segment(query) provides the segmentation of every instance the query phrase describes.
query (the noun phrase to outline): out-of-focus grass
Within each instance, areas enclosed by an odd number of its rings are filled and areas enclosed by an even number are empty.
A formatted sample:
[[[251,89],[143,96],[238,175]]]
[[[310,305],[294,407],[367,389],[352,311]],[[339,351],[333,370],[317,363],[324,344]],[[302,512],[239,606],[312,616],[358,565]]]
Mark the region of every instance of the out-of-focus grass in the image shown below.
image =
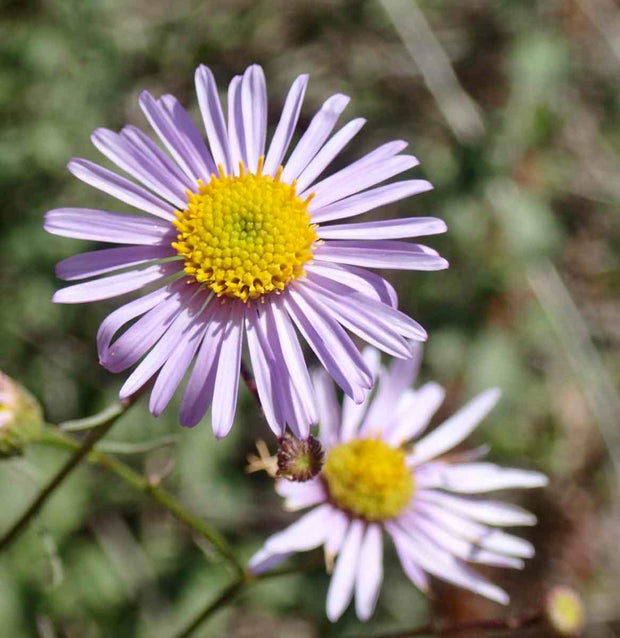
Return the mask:
[[[64,166],[73,155],[101,161],[87,139],[96,126],[146,125],[136,103],[140,89],[174,93],[198,116],[192,81],[194,67],[202,61],[212,68],[221,86],[251,62],[263,63],[268,79],[271,124],[275,125],[287,87],[299,72],[312,73],[301,125],[331,92],[341,91],[354,97],[346,117],[365,116],[369,124],[338,162],[342,164],[388,139],[405,138],[423,163],[417,174],[433,181],[436,191],[379,211],[376,216],[421,214],[444,217],[451,231],[429,242],[451,261],[451,270],[439,273],[390,273],[405,309],[425,324],[431,335],[421,376],[438,380],[449,389],[443,416],[480,389],[498,384],[505,398],[476,435],[492,443],[494,460],[547,470],[556,478],[544,496],[528,496],[524,503],[538,512],[541,526],[530,534],[539,547],[539,558],[522,574],[493,573],[513,595],[515,610],[531,608],[547,583],[565,579],[585,588],[594,621],[617,616],[619,564],[612,548],[616,500],[604,446],[588,401],[588,387],[601,381],[574,374],[567,340],[563,346],[529,282],[542,265],[552,262],[586,322],[611,393],[619,376],[618,230],[620,119],[619,60],[598,29],[613,24],[614,7],[592,2],[427,2],[419,4],[465,91],[478,106],[485,133],[466,143],[458,141],[380,2],[371,1],[143,2],[51,0],[5,3],[0,28],[0,227],[0,367],[35,392],[52,422],[91,414],[112,401],[121,381],[98,367],[94,345],[97,324],[118,302],[78,306],[52,306],[54,262],[85,248],[84,243],[48,236],[40,229],[43,211],[59,206],[120,207],[70,177]],[[5,636],[167,636],[192,616],[226,584],[226,571],[163,513],[102,472],[82,467],[52,499],[30,531],[0,560],[0,623]],[[265,535],[287,521],[266,477],[243,475],[244,458],[257,437],[268,435],[250,398],[244,390],[233,436],[216,444],[207,419],[193,431],[180,431],[174,407],[155,420],[140,403],[116,426],[109,438],[136,442],[179,431],[181,440],[176,448],[133,461],[138,468],[163,467],[173,455],[176,469],[166,482],[188,506],[218,526],[248,556]],[[261,584],[203,628],[202,635],[340,636],[360,629],[351,611],[333,628],[323,618],[327,576],[314,572]],[[22,460],[0,465],[0,527],[6,528],[62,459],[62,453],[33,447]],[[405,580],[389,550],[386,582],[372,628],[406,627],[427,617],[427,601]],[[436,612],[456,618],[498,612],[488,603],[444,587]],[[62,581],[51,587],[51,565],[61,565]]]

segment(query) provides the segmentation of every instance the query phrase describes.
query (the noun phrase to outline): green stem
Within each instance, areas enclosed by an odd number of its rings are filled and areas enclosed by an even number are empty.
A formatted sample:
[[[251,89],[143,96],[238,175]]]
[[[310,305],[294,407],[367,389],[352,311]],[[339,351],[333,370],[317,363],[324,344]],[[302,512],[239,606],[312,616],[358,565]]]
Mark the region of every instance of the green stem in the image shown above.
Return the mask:
[[[149,480],[118,459],[94,448],[88,455],[87,460],[112,472],[135,489],[149,496],[167,510],[178,520],[193,530],[208,541],[222,557],[235,567],[236,571],[241,577],[245,577],[245,570],[222,535],[215,529],[198,517],[184,509],[178,502],[173,495],[156,483]],[[54,445],[71,450],[79,449],[79,443],[68,435],[48,426],[40,442]]]
[[[305,564],[290,566],[260,574],[254,575],[247,572],[232,582],[213,602],[209,603],[201,613],[180,633],[175,635],[175,638],[187,638],[194,632],[210,617],[219,609],[230,602],[243,590],[257,582],[313,570],[318,566],[315,562],[309,562]]]
[[[176,635],[176,638],[187,638],[193,634],[213,613],[231,601],[247,586],[248,582],[246,579],[237,579],[230,584],[215,600],[211,603],[180,633]]]
[[[91,429],[81,445],[76,443],[75,452],[42,490],[32,504],[0,540],[0,552],[8,547],[25,529],[30,521],[40,510],[54,492],[91,451],[96,443],[109,431],[118,419],[132,404],[138,396],[134,397],[105,410],[89,419]]]
[[[119,441],[107,441],[99,443],[95,447],[96,451],[119,455],[128,455],[141,454],[174,445],[179,442],[179,437],[175,435],[170,435],[153,440],[140,443],[131,443]]]
[[[116,421],[126,411],[130,404],[119,402],[107,407],[99,413],[95,415],[81,419],[68,421],[59,424],[58,426],[61,430],[70,431],[78,431],[90,429],[100,426],[105,423]]]

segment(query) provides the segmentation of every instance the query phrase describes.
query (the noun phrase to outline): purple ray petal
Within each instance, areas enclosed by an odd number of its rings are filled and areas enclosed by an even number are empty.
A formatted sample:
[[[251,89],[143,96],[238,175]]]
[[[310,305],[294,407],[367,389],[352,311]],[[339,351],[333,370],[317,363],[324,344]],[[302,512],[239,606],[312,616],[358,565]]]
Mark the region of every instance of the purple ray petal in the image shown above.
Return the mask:
[[[368,400],[361,403],[356,403],[346,395],[343,399],[342,414],[342,421],[340,431],[340,441],[348,441],[357,437],[358,432],[358,428],[364,417],[369,405]],[[379,352],[374,348],[367,346],[363,352],[364,359],[371,376],[372,385],[374,385],[380,370],[381,364]]]
[[[53,296],[52,301],[56,303],[83,303],[106,299],[128,293],[160,280],[165,279],[180,271],[182,267],[181,262],[171,262],[163,264],[158,264],[139,270],[131,271],[59,289]]]
[[[446,232],[447,226],[442,220],[430,217],[413,217],[358,223],[350,223],[326,226],[320,226],[317,233],[321,239],[364,240],[372,240],[399,239],[431,235]]]
[[[187,121],[190,117],[185,113],[187,119],[183,116],[184,112],[178,103],[174,105],[155,100],[148,91],[142,91],[139,98],[139,104],[152,127],[175,160],[192,182],[197,183],[199,179],[208,181],[211,173],[216,170],[210,157],[207,159],[196,146],[196,141]],[[170,108],[173,107],[175,115],[171,115]],[[203,152],[207,152],[205,147]]]
[[[259,157],[264,155],[266,136],[267,114],[267,98],[265,77],[262,68],[255,64],[247,68],[243,76],[241,86],[241,103],[246,153],[250,172],[256,172]]]
[[[214,304],[210,303],[191,324],[183,337],[167,359],[158,375],[152,390],[149,403],[149,409],[154,416],[159,416],[167,406],[189,368],[205,334],[208,323],[213,313]]]
[[[355,600],[356,614],[361,621],[368,621],[375,609],[383,578],[382,531],[378,524],[374,523],[367,526],[360,553],[361,560],[358,565],[356,577]]]
[[[94,163],[84,159],[77,158],[71,160],[68,164],[69,171],[79,179],[97,189],[110,195],[123,202],[156,216],[170,221],[174,219],[174,207],[167,202],[157,197],[142,187],[119,175]]]
[[[394,420],[393,416],[386,420],[385,414],[393,415],[394,409],[402,400],[402,396],[413,391],[408,390],[417,376],[421,362],[422,354],[422,344],[414,343],[411,348],[413,356],[409,359],[397,359],[393,361],[389,370],[381,369],[378,376],[378,388],[370,405],[363,424],[360,429],[360,435],[365,434],[371,428],[385,439],[391,424]]]
[[[171,246],[129,246],[131,247],[111,248],[78,254],[63,260],[56,265],[56,276],[61,279],[69,281],[88,278],[124,268],[135,266],[151,261],[173,256],[177,253]]]
[[[49,233],[66,237],[80,239],[114,243],[141,245],[159,245],[173,241],[176,236],[176,231],[172,225],[161,220],[133,215],[93,209],[73,208],[60,208],[49,211],[45,214],[44,228]]]
[[[204,302],[202,291],[197,291],[194,296],[177,315],[166,331],[127,379],[121,388],[119,395],[122,400],[132,395],[154,376],[165,363],[180,343],[189,338],[194,323]]]
[[[425,488],[432,487],[468,494],[481,493],[498,490],[517,488],[531,488],[544,487],[548,482],[547,476],[537,472],[501,467],[491,463],[469,463],[451,464],[440,462],[431,462],[423,465],[416,469],[416,480],[420,486]]]
[[[215,306],[214,314],[208,326],[197,354],[193,369],[188,380],[181,404],[179,415],[180,424],[186,427],[194,427],[202,419],[209,408],[212,401],[222,342],[226,326],[227,314],[226,309]]]
[[[375,241],[330,240],[316,247],[314,254],[315,259],[364,267],[397,269],[402,270],[422,270],[429,271],[440,270],[448,268],[448,262],[437,254],[434,250],[419,244],[410,244],[405,242],[381,240]]]
[[[323,480],[318,476],[304,483],[300,483],[283,479],[276,481],[275,485],[275,489],[278,494],[285,499],[284,504],[284,508],[289,511],[295,511],[323,503],[327,500],[327,494]]]
[[[288,424],[295,435],[299,438],[304,438],[308,436],[310,424],[303,404],[299,396],[299,392],[288,370],[277,335],[274,331],[270,321],[267,304],[253,304],[256,319],[257,331],[260,341],[261,349],[269,363],[268,367],[271,373],[271,387],[274,409],[276,413],[276,424],[283,428]]]
[[[313,209],[311,213],[312,221],[316,223],[323,223],[334,220],[352,217],[405,198],[424,192],[432,190],[433,186],[427,180],[408,180],[394,183],[368,190],[319,208]]]
[[[265,543],[265,548],[272,553],[283,553],[295,551],[307,551],[321,545],[325,540],[328,529],[326,524],[331,517],[333,509],[331,505],[326,503],[315,508],[301,517],[294,523],[282,531],[269,537]]]
[[[158,289],[149,294],[140,297],[120,307],[108,315],[101,324],[97,334],[97,344],[98,352],[100,357],[108,349],[113,337],[120,328],[132,320],[144,314],[159,304],[180,289],[184,282],[178,281]]]
[[[231,155],[233,174],[239,175],[239,162],[243,161],[247,166],[248,162],[245,150],[246,144],[244,135],[244,131],[241,98],[241,88],[242,76],[235,76],[230,82],[228,90],[228,135]]]
[[[510,556],[525,558],[530,558],[534,556],[534,547],[526,540],[507,533],[501,530],[494,529],[471,520],[465,516],[460,516],[435,504],[416,500],[415,511],[433,521],[437,525],[441,525],[447,532],[463,538],[482,548]]]
[[[287,161],[282,174],[283,181],[290,183],[295,180],[317,153],[333,129],[340,115],[350,101],[350,97],[340,94],[335,94],[326,100],[321,108],[313,118]]]
[[[340,551],[350,525],[350,519],[343,511],[334,509],[330,520],[328,533],[324,547],[326,559],[329,561],[334,559]]]
[[[285,418],[276,387],[277,382],[275,371],[275,359],[270,347],[263,345],[261,337],[258,333],[260,329],[256,312],[248,308],[246,315],[246,330],[249,352],[258,392],[265,418],[269,426],[278,439],[285,433]]]
[[[426,339],[426,333],[417,323],[399,311],[385,304],[376,302],[344,285],[314,274],[312,278],[303,283],[309,289],[338,316],[338,320],[342,323],[348,322],[352,325],[347,327],[354,331],[363,330],[365,339],[389,353],[401,358],[410,358],[413,354],[409,345],[404,341],[403,337],[420,341]],[[373,343],[369,337],[378,342]]]
[[[313,183],[313,182],[329,165],[358,132],[367,121],[363,118],[358,118],[348,123],[337,132],[321,149],[301,173],[298,178],[296,188],[298,192],[302,192]]]
[[[308,426],[315,424],[318,420],[312,387],[307,367],[296,334],[286,311],[282,307],[279,299],[266,304],[266,312],[269,329],[273,339],[278,341],[276,346],[280,349],[292,382],[297,389]],[[301,438],[306,438],[310,432],[307,433]]]
[[[293,83],[286,98],[281,117],[278,124],[270,145],[266,158],[264,168],[264,173],[268,175],[274,175],[281,164],[289,145],[295,130],[299,116],[309,76],[306,73],[297,77]]]
[[[195,84],[201,113],[215,164],[222,165],[227,174],[232,173],[232,162],[226,127],[218,92],[214,77],[209,68],[201,64],[197,69],[195,75]]]
[[[416,513],[414,520],[408,524],[408,528],[415,529],[431,543],[444,550],[455,557],[465,561],[509,568],[521,569],[525,566],[522,560],[493,552],[479,547],[459,537],[448,532],[432,520]],[[401,520],[406,520],[401,516]]]
[[[130,147],[139,153],[140,157],[146,158],[150,164],[156,167],[165,174],[170,181],[175,184],[182,194],[182,199],[186,204],[186,190],[196,191],[196,184],[181,169],[147,134],[137,127],[132,125],[126,125],[121,129],[120,136]]]
[[[398,304],[398,298],[393,286],[382,277],[372,272],[357,267],[326,262],[313,262],[305,267],[308,274],[315,273],[339,283],[343,284],[375,300],[396,308]]]
[[[502,604],[508,604],[509,599],[506,593],[500,588],[491,583],[446,552],[435,546],[418,534],[411,534],[404,530],[396,523],[389,521],[384,526],[390,534],[396,546],[401,548],[399,552],[406,553],[426,571],[441,579],[472,591]]]
[[[405,395],[397,407],[394,420],[384,437],[389,444],[399,446],[417,437],[428,425],[431,419],[442,403],[445,396],[445,389],[433,382],[429,382],[409,395]]]
[[[352,598],[358,564],[360,560],[360,554],[365,525],[361,520],[357,519],[351,522],[338,557],[328,590],[326,610],[330,621],[335,622],[344,612]]]
[[[243,335],[243,310],[239,301],[230,303],[231,309],[227,327],[222,339],[222,343],[214,389],[212,411],[212,422],[213,432],[216,438],[220,439],[228,435],[233,424],[237,402],[240,368],[240,363]]]
[[[481,393],[424,438],[417,442],[413,453],[410,458],[412,464],[417,465],[438,456],[451,449],[468,437],[471,433],[493,408],[499,400],[501,393],[497,387]]]
[[[370,160],[367,156],[311,187],[311,189],[315,196],[309,205],[309,211],[313,213],[339,200],[379,184],[417,166],[420,162],[414,156],[406,155],[397,155],[392,157]],[[305,192],[299,195],[305,198]]]
[[[321,313],[318,307],[313,307],[311,300],[304,298],[302,285],[297,292],[292,286],[288,294],[284,298],[284,305],[293,319],[298,329],[312,348],[319,360],[342,389],[359,403],[363,400],[372,384],[371,376],[358,350],[346,333],[329,315]]]
[[[263,547],[249,560],[248,567],[249,571],[254,574],[262,574],[272,569],[291,556],[294,552],[290,552],[283,554],[273,554]]]
[[[442,493],[432,490],[418,490],[417,497],[431,503],[435,503],[441,508],[450,510],[458,514],[479,522],[497,526],[534,526],[537,521],[536,516],[522,508],[515,505],[496,501],[484,500],[484,501]]]
[[[402,567],[407,576],[415,586],[425,594],[429,594],[429,579],[424,571],[416,562],[414,557],[405,550],[402,543],[395,543],[396,551]]]
[[[122,169],[163,198],[182,211],[187,205],[186,185],[178,180],[169,172],[165,170],[144,152],[125,137],[103,128],[99,128],[92,134],[91,139],[96,148],[104,155]]]
[[[317,407],[319,415],[319,420],[320,432],[319,437],[324,446],[329,448],[337,443],[341,417],[340,408],[336,396],[334,384],[330,376],[324,368],[317,367],[312,372],[312,379],[313,385],[317,399]]]

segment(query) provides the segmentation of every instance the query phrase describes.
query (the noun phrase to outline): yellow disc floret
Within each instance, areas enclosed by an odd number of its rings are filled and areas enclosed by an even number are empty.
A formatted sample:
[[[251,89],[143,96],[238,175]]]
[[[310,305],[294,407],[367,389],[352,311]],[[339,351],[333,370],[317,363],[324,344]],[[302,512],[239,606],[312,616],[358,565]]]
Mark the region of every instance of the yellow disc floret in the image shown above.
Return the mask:
[[[312,258],[312,244],[318,239],[308,212],[309,198],[302,200],[296,195],[295,184],[286,184],[280,180],[281,168],[275,177],[261,174],[262,159],[256,174],[247,173],[241,164],[241,175],[224,175],[223,170],[206,185],[201,182],[197,193],[189,193],[188,207],[182,212],[178,212],[174,224],[179,232],[177,239],[172,245],[185,260],[185,272],[196,280],[209,286],[217,295],[240,298],[244,302],[285,288],[287,284],[304,273],[304,264]]]
[[[380,521],[395,517],[405,508],[413,495],[415,486],[411,470],[407,467],[404,450],[392,447],[379,439],[358,439],[336,446],[328,452],[323,470],[323,475],[327,485],[330,497],[334,504],[354,515],[373,521]]]

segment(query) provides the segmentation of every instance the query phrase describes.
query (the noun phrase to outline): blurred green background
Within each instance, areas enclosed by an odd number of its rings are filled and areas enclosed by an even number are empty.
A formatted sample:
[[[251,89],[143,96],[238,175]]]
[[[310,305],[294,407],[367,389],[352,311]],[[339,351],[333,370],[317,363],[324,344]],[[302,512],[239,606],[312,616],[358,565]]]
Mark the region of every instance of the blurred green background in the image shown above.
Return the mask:
[[[64,166],[73,155],[102,161],[88,139],[97,125],[117,129],[128,122],[147,127],[136,103],[140,89],[173,93],[198,117],[192,72],[199,63],[210,65],[221,88],[253,61],[262,64],[267,75],[271,127],[275,126],[286,91],[297,74],[309,71],[311,79],[301,119],[302,129],[325,98],[335,91],[353,96],[345,118],[364,116],[369,123],[338,161],[342,165],[387,140],[405,138],[422,163],[415,176],[431,179],[436,190],[379,211],[381,216],[433,215],[447,220],[449,233],[427,241],[451,261],[451,270],[438,273],[389,273],[404,307],[431,332],[421,377],[445,384],[449,396],[438,417],[445,416],[482,388],[499,385],[505,397],[473,438],[490,442],[492,460],[546,471],[553,478],[550,488],[519,501],[537,513],[540,526],[523,532],[537,544],[538,555],[522,573],[488,570],[512,595],[514,614],[534,609],[546,587],[561,581],[579,587],[588,603],[590,636],[619,636],[620,587],[618,474],[620,415],[616,386],[620,374],[619,225],[620,179],[620,13],[611,0],[396,1],[234,0],[227,1],[3,0],[0,24],[0,368],[27,386],[42,403],[51,423],[92,414],[112,402],[123,380],[98,366],[95,349],[96,326],[119,301],[81,306],[52,306],[55,262],[86,248],[84,243],[45,235],[41,226],[44,211],[61,205],[125,209],[72,178]],[[165,512],[101,470],[82,466],[53,498],[29,531],[0,558],[0,636],[81,637],[169,637],[215,598],[230,578],[225,566]],[[178,444],[128,460],[140,472],[165,476],[165,484],[189,508],[219,527],[243,556],[249,556],[267,535],[294,518],[283,512],[267,475],[244,475],[245,458],[258,438],[269,436],[249,395],[243,388],[234,433],[223,442],[214,442],[207,419],[192,432],[179,429],[175,405],[157,420],[148,414],[144,399],[116,425],[108,440],[136,442],[177,434]],[[323,613],[328,576],[319,569],[258,584],[202,627],[199,636],[354,636],[363,629],[351,609],[337,625],[329,625]],[[430,603],[407,581],[388,550],[386,576],[376,615],[365,631],[412,627],[433,614],[453,620],[500,613],[493,604],[443,585]],[[34,444],[22,459],[0,463],[0,529],[7,529],[66,455]]]

